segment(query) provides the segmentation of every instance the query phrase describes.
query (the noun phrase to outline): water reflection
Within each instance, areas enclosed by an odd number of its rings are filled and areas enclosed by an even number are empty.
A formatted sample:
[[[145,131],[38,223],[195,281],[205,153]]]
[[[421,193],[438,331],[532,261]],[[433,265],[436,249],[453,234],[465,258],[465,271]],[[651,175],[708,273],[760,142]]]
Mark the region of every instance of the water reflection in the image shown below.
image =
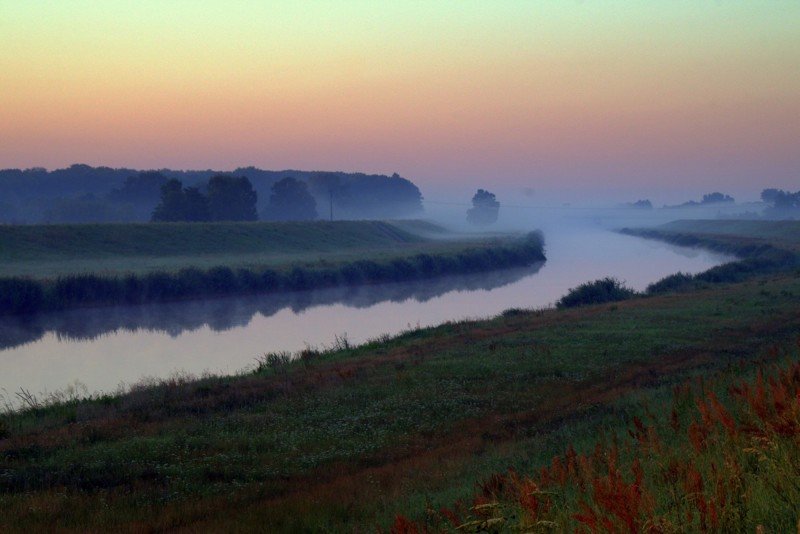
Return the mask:
[[[529,267],[499,270],[494,272],[443,277],[431,280],[309,291],[172,303],[87,309],[45,314],[21,318],[13,317],[0,319],[0,350],[13,348],[37,341],[50,332],[54,333],[59,341],[90,341],[105,334],[127,331],[133,332],[141,330],[165,333],[172,337],[208,326],[214,333],[247,326],[256,314],[270,317],[283,310],[289,310],[296,315],[310,308],[334,304],[342,304],[351,308],[367,308],[382,302],[398,302],[411,301],[423,303],[452,291],[486,291],[505,286],[537,273],[542,267],[542,262]]]
[[[677,271],[696,273],[729,260],[724,256],[602,231],[564,229],[548,233],[547,262],[528,269],[505,270],[412,283],[401,283],[286,294],[131,307],[103,308],[48,314],[30,318],[0,320],[0,395],[23,388],[35,392],[59,390],[76,380],[86,385],[90,392],[113,391],[121,383],[129,384],[145,377],[164,378],[178,371],[192,373],[233,373],[252,365],[255,357],[269,351],[297,351],[308,345],[322,347],[330,344],[336,335],[346,334],[351,342],[360,343],[383,334],[393,335],[412,327],[437,325],[446,321],[495,315],[511,307],[533,308],[550,305],[572,288],[586,281],[614,275],[636,290],[643,290],[648,284]]]

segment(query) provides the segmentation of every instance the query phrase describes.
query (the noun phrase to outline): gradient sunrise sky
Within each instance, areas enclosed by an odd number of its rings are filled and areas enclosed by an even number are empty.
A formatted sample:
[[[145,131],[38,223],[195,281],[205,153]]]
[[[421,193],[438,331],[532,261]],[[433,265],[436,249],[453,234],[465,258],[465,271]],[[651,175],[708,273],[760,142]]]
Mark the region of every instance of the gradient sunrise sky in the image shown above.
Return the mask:
[[[62,167],[74,163],[142,168],[230,169],[241,166],[399,173],[423,185],[488,185],[558,187],[758,190],[767,186],[800,189],[800,1],[468,1],[178,1],[71,1],[1,0],[0,5],[0,167]]]

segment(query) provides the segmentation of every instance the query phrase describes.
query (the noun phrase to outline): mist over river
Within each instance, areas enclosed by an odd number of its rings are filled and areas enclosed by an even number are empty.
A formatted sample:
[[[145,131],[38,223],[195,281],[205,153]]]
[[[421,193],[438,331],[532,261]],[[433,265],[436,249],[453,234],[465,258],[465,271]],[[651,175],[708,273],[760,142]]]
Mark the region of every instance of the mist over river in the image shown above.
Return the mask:
[[[0,393],[13,404],[20,388],[40,395],[61,390],[77,382],[89,392],[110,391],[149,378],[164,378],[179,373],[233,373],[253,365],[257,356],[274,351],[296,351],[308,346],[323,348],[332,344],[336,336],[346,336],[351,343],[360,343],[383,334],[393,335],[410,328],[436,325],[447,321],[493,316],[509,308],[541,308],[552,304],[572,287],[584,282],[612,275],[639,291],[662,277],[679,271],[697,273],[732,259],[714,253],[669,245],[597,229],[574,231],[547,231],[547,262],[522,269],[501,270],[474,275],[455,276],[426,281],[281,294],[141,306],[88,309],[46,314],[30,318],[0,318]]]

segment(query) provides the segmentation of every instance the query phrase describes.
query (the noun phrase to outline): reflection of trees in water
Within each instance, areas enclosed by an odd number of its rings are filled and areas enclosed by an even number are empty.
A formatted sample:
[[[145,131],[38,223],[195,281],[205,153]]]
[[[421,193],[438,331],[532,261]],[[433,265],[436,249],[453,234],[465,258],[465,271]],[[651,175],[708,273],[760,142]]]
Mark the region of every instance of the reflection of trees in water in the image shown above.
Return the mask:
[[[269,317],[285,309],[298,313],[313,307],[334,304],[342,304],[356,308],[364,308],[383,302],[401,302],[411,299],[422,303],[452,291],[490,290],[510,284],[538,272],[543,263],[531,267],[500,270],[489,272],[443,277],[422,281],[335,288],[323,290],[296,292],[136,306],[95,308],[44,314],[30,317],[9,317],[0,319],[0,348],[5,349],[36,341],[49,332],[54,332],[59,339],[74,340],[89,340],[120,330],[134,331],[141,330],[164,332],[174,337],[185,331],[192,331],[208,325],[215,332],[248,325],[256,313]]]

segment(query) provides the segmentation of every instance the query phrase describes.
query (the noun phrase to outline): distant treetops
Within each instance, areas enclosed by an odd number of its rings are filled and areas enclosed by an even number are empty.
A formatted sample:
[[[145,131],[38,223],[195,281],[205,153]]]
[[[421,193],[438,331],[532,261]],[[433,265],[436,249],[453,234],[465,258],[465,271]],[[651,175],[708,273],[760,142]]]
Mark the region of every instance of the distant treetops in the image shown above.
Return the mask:
[[[668,206],[665,205],[664,208],[682,208],[700,206],[707,206],[723,204],[731,204],[735,203],[735,199],[732,196],[718,192],[712,192],[714,193],[704,194],[700,202],[694,201],[689,201],[678,205]]]
[[[307,184],[291,177],[287,177],[275,183],[272,187],[269,203],[262,215],[262,220],[271,221],[292,221],[313,220],[317,218],[317,207],[315,198],[310,194]]]
[[[479,226],[486,226],[494,223],[498,220],[500,204],[496,199],[494,194],[484,189],[478,189],[472,200],[472,206],[467,212],[467,221],[471,224]]]
[[[257,195],[256,214],[268,220],[292,220],[313,218],[315,210],[327,219],[331,214],[337,219],[381,219],[417,216],[424,211],[421,192],[413,182],[396,174],[388,175],[321,171],[265,170],[254,167],[241,167],[231,171],[163,169],[145,172],[125,168],[93,167],[77,164],[66,168],[49,171],[41,168],[25,169],[0,169],[0,223],[64,223],[135,222],[151,220],[203,220],[252,219],[250,189]],[[162,188],[171,178],[181,185],[171,184],[162,205]],[[237,179],[242,188],[229,199],[225,194],[235,191]],[[303,193],[303,188],[314,200],[314,211],[307,194]],[[249,189],[240,177],[245,177],[250,185]],[[207,199],[209,214],[205,208],[205,201],[199,195]],[[218,180],[218,175],[235,180]],[[220,187],[215,190],[212,178]],[[243,208],[239,200],[249,207]],[[278,182],[283,183],[273,191]]]
[[[189,222],[208,221],[253,221],[258,219],[256,208],[257,194],[247,178],[219,175],[211,178],[206,187],[207,193],[203,193],[198,187],[183,187],[181,180],[171,179],[162,184],[160,201],[152,213],[152,221],[166,222],[185,221]],[[276,182],[272,187],[269,203],[262,214],[262,220],[275,221],[289,221],[312,220],[317,219],[316,200],[309,192],[305,183],[291,177],[287,177]]]
[[[247,177],[237,177],[222,175],[216,175],[209,180],[206,188],[207,192],[203,193],[198,187],[183,187],[181,180],[171,179],[161,186],[161,198],[152,215],[152,220],[164,222],[187,221],[195,222],[202,221],[257,221],[256,203],[258,197]]]

